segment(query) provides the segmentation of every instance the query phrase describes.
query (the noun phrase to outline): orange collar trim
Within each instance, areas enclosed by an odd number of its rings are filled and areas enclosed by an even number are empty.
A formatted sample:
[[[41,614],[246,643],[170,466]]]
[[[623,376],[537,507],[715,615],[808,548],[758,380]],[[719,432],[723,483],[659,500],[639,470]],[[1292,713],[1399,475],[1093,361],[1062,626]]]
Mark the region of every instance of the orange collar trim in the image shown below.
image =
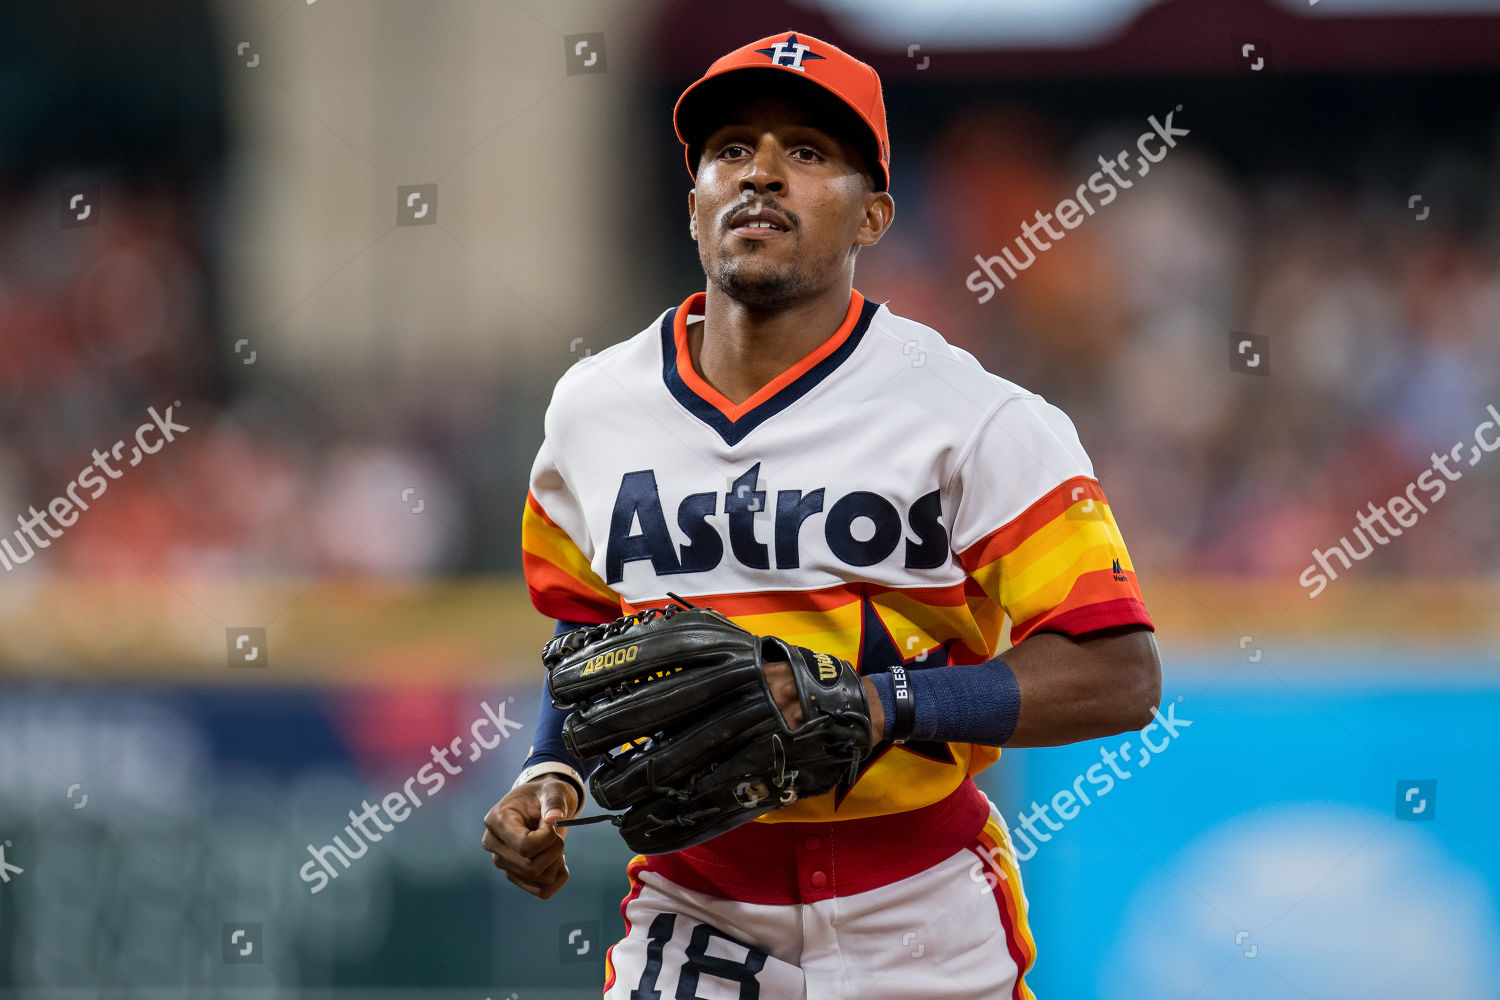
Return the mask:
[[[677,310],[673,322],[677,372],[685,386],[716,409],[732,423],[773,397],[839,349],[858,325],[866,300],[857,290],[851,290],[850,304],[837,330],[820,345],[743,402],[736,405],[701,377],[693,366],[687,338],[687,321],[690,314],[702,312],[707,293],[698,292],[688,297]]]

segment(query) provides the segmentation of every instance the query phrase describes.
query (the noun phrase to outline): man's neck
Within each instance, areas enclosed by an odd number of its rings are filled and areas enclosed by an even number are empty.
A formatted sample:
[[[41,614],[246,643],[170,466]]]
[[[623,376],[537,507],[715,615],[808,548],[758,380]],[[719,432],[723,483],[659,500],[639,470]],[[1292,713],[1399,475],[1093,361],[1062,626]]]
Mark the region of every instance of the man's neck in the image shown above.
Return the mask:
[[[820,345],[836,332],[848,310],[852,285],[843,284],[783,310],[772,313],[754,312],[710,284],[705,295],[705,321],[686,328],[690,358],[699,375],[732,403],[741,404]]]

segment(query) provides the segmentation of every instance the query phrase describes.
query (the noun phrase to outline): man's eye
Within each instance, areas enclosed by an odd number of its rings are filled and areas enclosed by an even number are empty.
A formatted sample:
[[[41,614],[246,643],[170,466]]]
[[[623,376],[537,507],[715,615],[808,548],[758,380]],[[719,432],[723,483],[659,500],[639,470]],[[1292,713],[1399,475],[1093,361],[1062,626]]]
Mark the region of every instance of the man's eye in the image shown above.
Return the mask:
[[[809,146],[795,147],[787,153],[789,157],[798,159],[804,162],[812,162],[822,158],[820,154],[816,149]],[[751,150],[747,146],[737,143],[729,143],[720,148],[718,156],[722,158],[730,158],[751,155]]]

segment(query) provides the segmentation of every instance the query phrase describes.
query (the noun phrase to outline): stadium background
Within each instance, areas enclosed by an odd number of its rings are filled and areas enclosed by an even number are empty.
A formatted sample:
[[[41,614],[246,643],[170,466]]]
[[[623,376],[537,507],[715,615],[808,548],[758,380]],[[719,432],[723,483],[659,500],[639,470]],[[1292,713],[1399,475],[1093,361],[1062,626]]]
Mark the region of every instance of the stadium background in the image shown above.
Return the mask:
[[[841,43],[882,70],[893,136],[894,230],[860,260],[855,283],[1070,412],[1116,510],[1159,630],[1168,702],[1193,726],[1070,820],[1023,865],[1041,954],[1032,982],[1040,997],[1488,997],[1500,972],[1500,813],[1488,774],[1500,735],[1500,457],[1469,465],[1428,515],[1309,599],[1298,574],[1354,527],[1358,509],[1397,494],[1500,405],[1499,4],[1386,0],[1072,0],[1066,3],[543,3],[160,0],[6,6],[0,63],[0,518],[47,506],[90,460],[169,404],[189,430],[124,474],[52,544],[0,575],[1,997],[427,995],[556,999],[596,995],[604,948],[619,928],[625,849],[606,827],[572,832],[569,887],[545,904],[506,884],[479,849],[480,821],[524,757],[540,682],[535,652],[548,632],[519,582],[518,520],[550,385],[574,360],[640,330],[702,282],[683,217],[688,182],[669,123],[670,101],[718,53],[789,26]],[[1179,147],[982,305],[964,277],[1159,118],[1178,106]],[[297,871],[367,801],[397,789],[484,714],[481,701],[522,723],[315,895]],[[1008,752],[983,780],[1010,820],[1065,788],[1129,734],[1073,748]],[[1234,348],[1245,334],[1268,338],[1268,373],[1247,370]],[[398,187],[434,184],[430,216],[403,217]],[[889,946],[914,952],[943,926],[939,912]],[[92,191],[93,219],[67,224],[69,193]]]

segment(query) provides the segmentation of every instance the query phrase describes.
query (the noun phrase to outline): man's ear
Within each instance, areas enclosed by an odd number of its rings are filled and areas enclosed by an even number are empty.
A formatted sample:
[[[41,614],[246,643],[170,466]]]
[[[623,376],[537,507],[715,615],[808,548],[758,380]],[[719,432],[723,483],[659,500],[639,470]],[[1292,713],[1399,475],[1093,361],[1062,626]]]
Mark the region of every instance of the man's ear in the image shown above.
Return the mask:
[[[690,189],[688,197],[688,204],[690,220],[689,225],[690,237],[696,242],[698,238],[695,209],[695,189]]]
[[[894,200],[887,191],[871,192],[866,193],[865,210],[861,225],[855,241],[858,246],[870,246],[877,243],[893,222],[894,214]]]

